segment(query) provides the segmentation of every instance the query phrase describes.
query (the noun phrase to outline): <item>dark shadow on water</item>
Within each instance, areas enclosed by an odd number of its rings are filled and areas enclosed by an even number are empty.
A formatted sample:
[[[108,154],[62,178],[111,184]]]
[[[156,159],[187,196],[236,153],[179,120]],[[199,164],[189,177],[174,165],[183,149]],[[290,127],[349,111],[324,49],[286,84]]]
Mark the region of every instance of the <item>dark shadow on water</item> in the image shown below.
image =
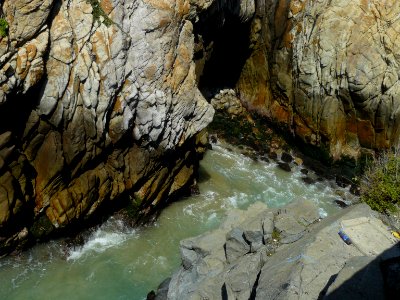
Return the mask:
[[[198,172],[198,183],[201,183],[209,181],[211,178],[210,174],[207,171],[204,167],[200,165]]]
[[[380,299],[387,299],[389,300],[400,299],[400,243],[398,243],[391,248],[375,258],[366,256],[354,257],[348,260],[345,266],[339,273],[332,276],[326,286],[321,292],[318,299],[334,300],[338,299],[343,300],[369,299],[373,300]]]

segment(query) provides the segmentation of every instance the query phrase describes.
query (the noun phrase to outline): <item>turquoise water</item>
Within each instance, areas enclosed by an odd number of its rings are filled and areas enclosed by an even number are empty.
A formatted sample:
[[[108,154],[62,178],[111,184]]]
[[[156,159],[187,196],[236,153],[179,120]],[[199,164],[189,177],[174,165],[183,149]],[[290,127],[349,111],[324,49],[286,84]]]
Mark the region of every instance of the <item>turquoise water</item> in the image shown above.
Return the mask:
[[[183,199],[170,205],[163,211],[155,224],[136,229],[127,228],[121,221],[112,217],[96,230],[92,232],[83,246],[67,249],[60,242],[54,241],[37,246],[17,257],[10,257],[0,260],[0,299],[144,299],[149,291],[156,288],[165,278],[170,276],[180,266],[179,249],[179,241],[187,237],[197,235],[218,226],[227,211],[232,208],[245,208],[255,201],[261,201],[272,207],[284,205],[296,199],[309,199],[318,203],[322,217],[339,209],[332,202],[339,197],[334,192],[338,189],[333,182],[319,182],[314,185],[305,185],[301,180],[300,167],[289,174],[277,168],[275,163],[256,162],[235,150],[231,151],[220,145],[207,152],[201,164],[199,186],[201,194]]]

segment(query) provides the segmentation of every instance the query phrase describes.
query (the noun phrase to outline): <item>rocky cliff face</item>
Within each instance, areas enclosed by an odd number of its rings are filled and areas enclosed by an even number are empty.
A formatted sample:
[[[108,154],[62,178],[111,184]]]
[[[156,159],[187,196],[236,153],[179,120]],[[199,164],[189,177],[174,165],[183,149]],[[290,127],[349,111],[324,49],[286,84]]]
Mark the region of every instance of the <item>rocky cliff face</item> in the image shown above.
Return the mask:
[[[244,105],[278,124],[308,144],[317,146],[336,159],[344,156],[359,157],[364,150],[386,148],[398,142],[400,133],[399,116],[399,66],[398,39],[400,6],[397,1],[293,0],[64,0],[4,0],[1,5],[1,19],[7,21],[9,29],[1,28],[0,49],[0,249],[32,234],[38,237],[66,227],[90,216],[104,204],[125,195],[133,195],[141,210],[146,212],[187,184],[197,160],[194,148],[200,139],[196,135],[212,120],[213,110],[196,87],[199,83],[204,95],[214,96],[222,88],[235,88],[238,96]]]
[[[344,155],[352,157],[358,157],[363,149],[377,149],[386,148],[398,142],[400,133],[399,112],[400,105],[399,64],[399,43],[398,32],[400,28],[399,18],[400,6],[398,1],[390,0],[385,1],[365,0],[352,1],[338,0],[310,1],[302,0],[280,1],[263,0],[257,1],[257,10],[252,25],[252,39],[256,41],[251,57],[247,60],[237,86],[242,100],[247,106],[256,110],[291,131],[307,143],[324,148],[336,159]]]
[[[204,79],[205,88],[214,88],[213,82],[218,82],[224,88],[236,88],[242,102],[250,109],[271,120],[308,144],[318,146],[335,159],[345,156],[358,157],[366,150],[386,148],[398,142],[400,133],[399,112],[399,59],[398,40],[400,6],[398,1],[359,0],[355,1],[335,0],[312,1],[302,0],[272,0],[228,1],[216,0],[198,26],[199,41],[204,45],[200,52],[206,53],[205,58],[200,54],[199,65],[203,65],[206,59],[203,77],[209,77],[216,73],[212,81]],[[209,23],[215,24],[214,33],[210,33]],[[225,39],[224,46],[217,41]],[[220,77],[232,79],[223,81]]]
[[[133,196],[140,210],[147,212],[188,184],[198,159],[196,151],[205,139],[198,133],[212,120],[213,110],[196,87],[195,65],[192,60],[194,49],[193,26],[188,17],[195,12],[190,2],[182,0],[139,0],[135,1],[115,0],[34,0],[4,0],[1,5],[1,15],[9,24],[7,35],[0,37],[0,253],[31,236],[39,238],[88,218],[101,207],[126,195]]]

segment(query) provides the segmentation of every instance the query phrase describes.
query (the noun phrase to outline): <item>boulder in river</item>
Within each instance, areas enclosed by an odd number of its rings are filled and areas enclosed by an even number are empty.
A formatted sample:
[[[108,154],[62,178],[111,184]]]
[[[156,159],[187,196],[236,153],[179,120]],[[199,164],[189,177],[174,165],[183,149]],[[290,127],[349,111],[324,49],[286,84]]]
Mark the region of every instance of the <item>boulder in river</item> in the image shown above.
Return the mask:
[[[337,175],[336,178],[336,183],[338,186],[343,188],[349,186],[353,184],[353,182],[349,179],[346,177],[339,175]]]
[[[292,155],[288,154],[290,153],[284,152],[281,155],[281,159],[283,162],[290,163],[294,160],[293,159]]]
[[[307,175],[309,172],[309,170],[304,168],[303,168],[300,170],[302,174]]]
[[[268,155],[269,158],[273,160],[277,160],[278,156],[276,152],[274,151],[270,151]]]
[[[337,199],[336,198],[335,203],[342,208],[348,207],[350,204],[349,202],[341,199]]]
[[[308,177],[303,177],[301,178],[303,182],[310,185],[315,183],[315,180],[310,177],[306,176]]]
[[[291,172],[291,168],[289,164],[287,163],[282,162],[278,162],[278,167],[283,170],[287,172]]]

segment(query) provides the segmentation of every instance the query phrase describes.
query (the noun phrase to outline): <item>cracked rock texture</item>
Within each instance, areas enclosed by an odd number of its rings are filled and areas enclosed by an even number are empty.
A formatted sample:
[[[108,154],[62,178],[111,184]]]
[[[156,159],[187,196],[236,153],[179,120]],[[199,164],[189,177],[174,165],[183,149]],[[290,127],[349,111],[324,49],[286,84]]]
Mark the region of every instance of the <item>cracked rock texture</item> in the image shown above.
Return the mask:
[[[380,262],[399,256],[400,251],[397,245],[386,251],[367,256],[359,245],[347,245],[338,234],[342,221],[360,218],[369,218],[385,231],[385,235],[373,236],[365,234],[364,246],[382,242],[382,238],[390,234],[374,212],[365,204],[359,204],[347,208],[322,220],[318,220],[318,209],[312,201],[297,201],[279,209],[269,209],[262,203],[256,203],[249,207],[247,211],[234,210],[229,213],[225,222],[217,229],[199,236],[181,241],[180,248],[182,260],[182,266],[171,278],[166,299],[324,299],[358,299],[360,294],[372,299],[371,295],[381,295],[384,288],[379,267]],[[241,243],[247,244],[247,248],[240,252],[236,251],[234,260],[229,260],[232,247],[228,247],[233,235],[237,235],[236,240],[242,239]],[[260,236],[260,246],[256,249],[251,249],[254,241],[248,239],[250,232],[252,237]],[[345,286],[341,284],[350,279]],[[297,230],[288,231],[289,227]],[[361,263],[353,263],[361,259]],[[300,237],[297,232],[303,232]],[[367,265],[373,261],[373,265]]]
[[[307,143],[324,148],[335,160],[342,156],[359,157],[364,149],[378,149],[387,148],[399,141],[400,129],[400,65],[400,35],[400,2],[393,0],[324,0],[318,1],[296,0],[256,0],[256,11],[252,21],[250,37],[252,53],[243,68],[237,87],[242,102],[248,107],[257,111],[293,133]]]
[[[193,58],[194,45],[193,26],[188,16],[202,11],[202,6],[195,7],[188,0],[100,0],[98,9],[94,0],[4,0],[1,5],[1,15],[9,24],[8,36],[0,38],[0,254],[13,248],[29,237],[39,238],[73,225],[89,217],[100,208],[125,195],[132,196],[143,213],[147,213],[163,201],[188,185],[193,175],[202,147],[207,139],[199,132],[211,122],[214,112],[197,88]]]

